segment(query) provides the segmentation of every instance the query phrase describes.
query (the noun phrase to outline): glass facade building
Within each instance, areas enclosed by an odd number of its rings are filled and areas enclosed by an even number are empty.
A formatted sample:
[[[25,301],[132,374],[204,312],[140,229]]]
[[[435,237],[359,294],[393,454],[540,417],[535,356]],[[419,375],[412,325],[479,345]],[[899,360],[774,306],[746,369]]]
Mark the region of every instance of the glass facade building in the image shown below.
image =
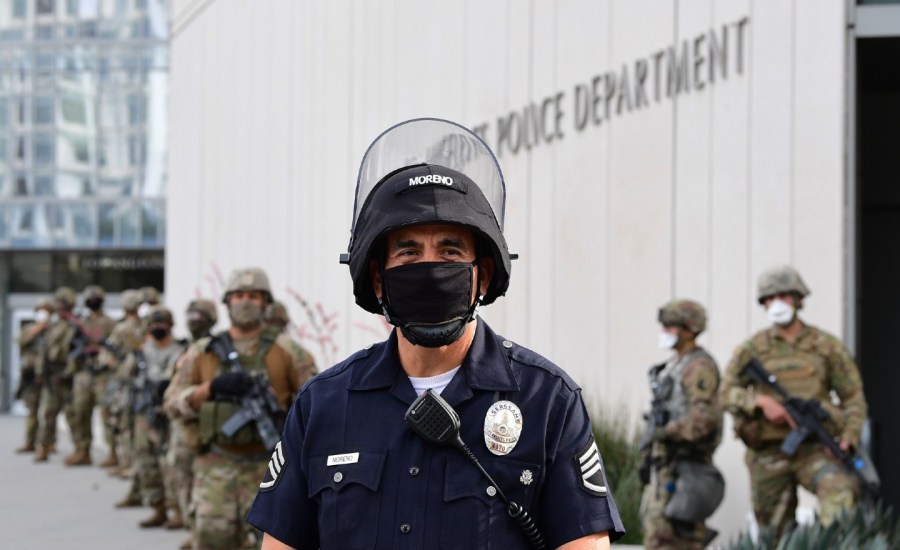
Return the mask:
[[[92,249],[99,248],[162,249],[165,237],[166,125],[168,63],[168,8],[166,0],[5,0],[0,3],[0,249]]]

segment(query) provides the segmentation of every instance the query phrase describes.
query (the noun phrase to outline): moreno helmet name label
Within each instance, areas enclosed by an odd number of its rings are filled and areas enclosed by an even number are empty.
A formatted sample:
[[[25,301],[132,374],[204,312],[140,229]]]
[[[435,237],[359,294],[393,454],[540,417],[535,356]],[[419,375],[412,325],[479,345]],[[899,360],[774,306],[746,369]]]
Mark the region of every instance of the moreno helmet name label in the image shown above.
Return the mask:
[[[452,186],[454,182],[452,177],[435,174],[431,175],[418,176],[409,178],[409,187],[432,184],[438,184],[448,186]]]

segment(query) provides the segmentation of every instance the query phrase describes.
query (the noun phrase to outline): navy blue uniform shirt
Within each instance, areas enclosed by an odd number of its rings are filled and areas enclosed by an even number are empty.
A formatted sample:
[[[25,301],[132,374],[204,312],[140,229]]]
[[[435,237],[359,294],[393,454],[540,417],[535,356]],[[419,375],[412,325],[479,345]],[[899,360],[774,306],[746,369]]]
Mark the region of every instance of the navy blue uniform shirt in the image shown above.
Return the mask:
[[[247,519],[253,526],[298,549],[449,548],[510,550],[530,547],[519,525],[507,515],[506,506],[480,472],[455,447],[430,445],[408,429],[403,416],[416,397],[408,377],[399,364],[396,330],[387,341],[357,353],[311,380],[300,392],[289,413],[284,433]],[[461,437],[508,498],[524,507],[535,519],[550,549],[586,535],[607,531],[613,541],[625,533],[608,485],[579,387],[561,369],[542,357],[495,334],[481,319],[475,337],[461,368],[441,395],[461,416]],[[522,427],[519,441],[507,455],[491,454],[485,443],[485,417],[492,405],[501,400],[511,401],[521,410]]]

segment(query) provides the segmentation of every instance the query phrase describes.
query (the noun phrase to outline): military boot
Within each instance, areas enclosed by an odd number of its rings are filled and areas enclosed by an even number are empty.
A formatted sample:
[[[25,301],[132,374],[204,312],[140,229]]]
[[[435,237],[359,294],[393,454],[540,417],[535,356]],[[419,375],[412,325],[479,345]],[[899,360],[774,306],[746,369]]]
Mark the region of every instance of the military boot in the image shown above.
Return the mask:
[[[56,443],[53,443],[48,446],[48,452],[49,454],[53,454],[57,453]]]
[[[171,530],[180,529],[184,527],[185,525],[181,514],[180,509],[177,505],[168,506],[171,513],[164,526],[167,529]]]
[[[167,522],[166,507],[164,503],[161,502],[153,506],[153,515],[138,523],[141,528],[146,528],[159,527],[163,525]]]
[[[28,453],[35,452],[36,448],[33,442],[26,442],[24,445],[16,449],[15,452],[18,454],[23,454]]]
[[[141,507],[142,505],[140,498],[133,497],[132,495],[128,495],[124,499],[114,504],[115,508],[124,508]]]
[[[37,450],[34,457],[34,462],[47,462],[49,458],[49,452],[48,447],[44,446],[40,446]]]
[[[91,465],[92,461],[89,453],[87,450],[79,449],[74,452],[70,455],[65,458],[64,462],[66,466],[72,466]]]
[[[110,451],[106,458],[99,464],[100,467],[107,468],[118,467],[119,463],[118,457],[115,449],[113,447]]]

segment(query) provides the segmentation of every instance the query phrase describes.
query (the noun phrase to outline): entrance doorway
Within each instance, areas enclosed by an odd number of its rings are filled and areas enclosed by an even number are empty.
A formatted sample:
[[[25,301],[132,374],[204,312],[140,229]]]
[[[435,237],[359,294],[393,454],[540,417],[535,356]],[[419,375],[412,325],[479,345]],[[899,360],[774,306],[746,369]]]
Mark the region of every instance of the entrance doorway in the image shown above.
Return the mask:
[[[897,390],[900,385],[900,349],[896,346],[900,333],[900,253],[896,245],[900,230],[900,102],[900,36],[863,39],[856,40],[856,117],[857,251],[857,350],[872,422],[872,453],[882,481],[882,497],[896,510],[900,504],[900,471],[893,466],[900,451],[900,425],[898,421]]]

